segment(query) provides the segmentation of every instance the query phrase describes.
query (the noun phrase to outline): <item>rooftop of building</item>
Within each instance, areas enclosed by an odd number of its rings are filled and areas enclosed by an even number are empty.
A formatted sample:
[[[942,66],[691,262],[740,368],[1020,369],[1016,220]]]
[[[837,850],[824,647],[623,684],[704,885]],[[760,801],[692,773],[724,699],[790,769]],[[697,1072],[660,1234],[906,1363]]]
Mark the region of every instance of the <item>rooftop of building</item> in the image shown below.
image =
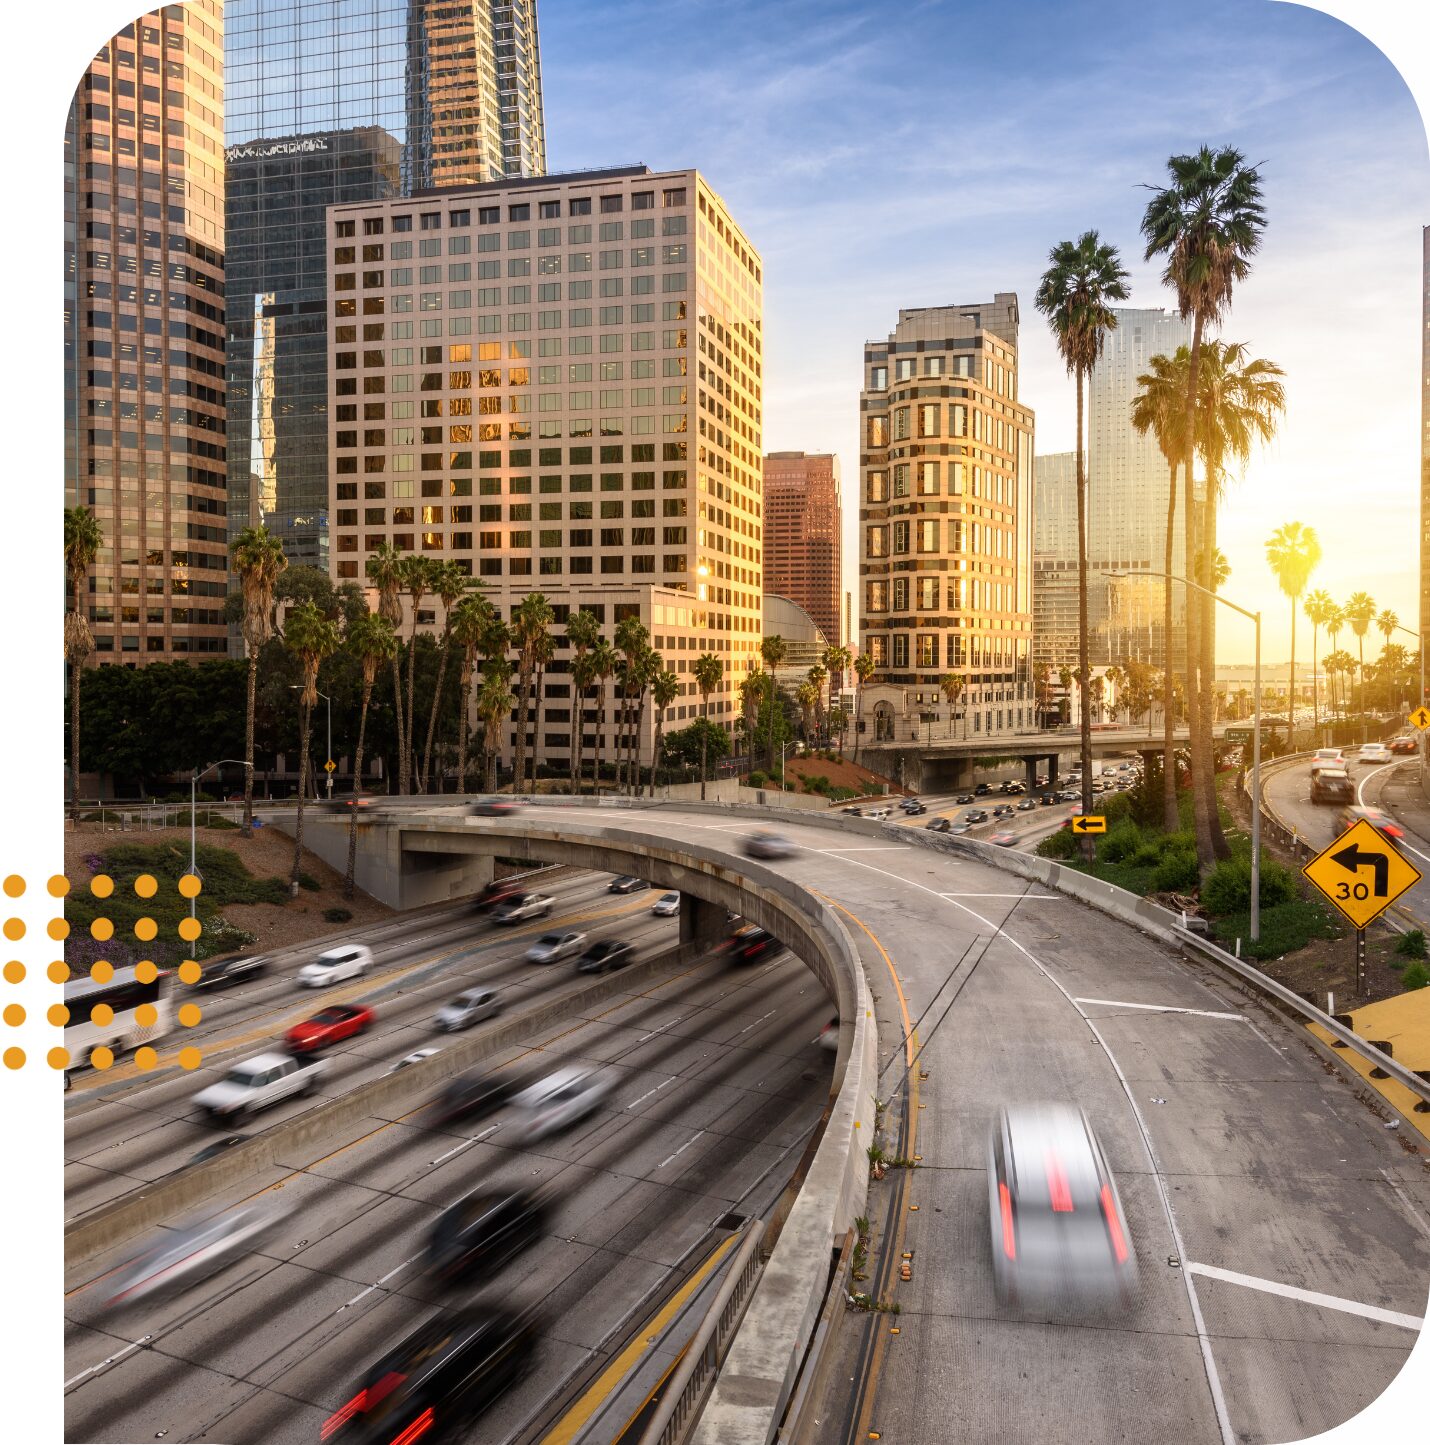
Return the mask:
[[[623,163],[615,166],[561,171],[551,171],[535,176],[505,176],[490,181],[446,187],[424,188],[413,192],[413,199],[431,199],[539,187],[545,185],[603,181],[635,177],[685,173],[682,169],[655,173],[644,163]]]

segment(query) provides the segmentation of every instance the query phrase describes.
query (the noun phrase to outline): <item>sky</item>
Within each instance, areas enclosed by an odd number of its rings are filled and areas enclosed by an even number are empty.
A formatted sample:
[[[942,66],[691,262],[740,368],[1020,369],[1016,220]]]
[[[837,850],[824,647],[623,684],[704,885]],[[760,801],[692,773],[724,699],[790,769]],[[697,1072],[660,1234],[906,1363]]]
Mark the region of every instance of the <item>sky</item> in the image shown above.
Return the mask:
[[[1261,250],[1219,333],[1284,367],[1289,405],[1277,437],[1231,485],[1219,517],[1230,599],[1265,612],[1265,659],[1285,659],[1291,611],[1265,564],[1265,539],[1291,519],[1316,528],[1325,556],[1311,582],[1341,600],[1361,588],[1417,626],[1422,225],[1430,221],[1430,171],[1423,119],[1394,66],[1361,34],[1319,12],[1270,0],[1216,0],[1187,7],[1158,0],[1005,0],[997,7],[960,0],[780,0],[540,0],[540,29],[550,170],[642,161],[657,169],[698,166],[763,255],[766,347],[765,450],[835,451],[844,471],[846,588],[857,589],[858,400],[864,340],[888,335],[901,308],[978,301],[1010,288],[1021,298],[1021,400],[1036,411],[1036,453],[1072,450],[1075,395],[1032,298],[1052,245],[1093,228],[1122,251],[1135,306],[1176,305],[1156,263],[1144,262],[1139,221],[1171,153],[1231,144],[1262,169],[1268,222]],[[1223,610],[1218,660],[1251,660],[1251,628]],[[1297,651],[1310,650],[1309,625],[1301,625]]]

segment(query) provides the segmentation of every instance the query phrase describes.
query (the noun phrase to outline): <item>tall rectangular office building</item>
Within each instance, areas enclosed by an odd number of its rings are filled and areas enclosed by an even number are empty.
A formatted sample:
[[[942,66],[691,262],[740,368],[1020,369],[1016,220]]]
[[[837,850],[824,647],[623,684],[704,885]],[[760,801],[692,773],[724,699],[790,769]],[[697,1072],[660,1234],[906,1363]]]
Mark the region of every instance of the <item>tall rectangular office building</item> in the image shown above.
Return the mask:
[[[900,311],[897,327],[885,340],[865,343],[861,399],[861,630],[875,669],[872,681],[891,691],[873,704],[880,730],[886,702],[893,718],[935,715],[944,705],[939,681],[949,672],[963,679],[959,705],[973,735],[1031,726],[1033,412],[1018,399],[1017,295],[1000,292],[987,302]]]
[[[1045,663],[1055,675],[1062,666],[1078,667],[1079,647],[1077,519],[1075,452],[1039,455],[1034,458],[1033,506],[1034,510],[1033,548],[1034,562],[1032,658],[1035,666]]]
[[[333,577],[362,580],[365,560],[381,543],[456,562],[480,581],[505,613],[536,589],[555,604],[559,622],[580,606],[596,611],[610,636],[622,615],[639,615],[684,686],[667,724],[700,715],[691,667],[701,650],[726,662],[726,684],[711,698],[712,721],[734,723],[736,685],[758,653],[762,614],[762,261],[720,197],[694,169],[657,173],[637,166],[504,182],[332,208],[327,221],[330,261],[329,436],[332,459]],[[564,647],[546,673],[543,717],[552,729],[531,740],[543,760],[566,759],[572,706]],[[614,741],[613,718],[584,717],[588,748]]]
[[[91,508],[105,539],[89,578],[88,611],[99,663],[142,664],[228,650],[222,611],[227,586],[224,337],[223,13],[219,0],[195,0],[144,14],[113,37],[89,65],[73,101],[65,133],[65,428],[65,505]]]
[[[790,451],[769,453],[764,460],[763,488],[765,590],[796,602],[813,618],[830,647],[843,642],[841,620],[842,511],[840,501],[840,470],[837,456]]]
[[[536,0],[326,0],[298,5],[289,0],[227,0],[228,141],[230,532],[262,522],[279,536],[291,561],[328,566],[326,312],[326,210],[329,205],[390,197],[433,186],[469,184],[545,172],[545,151]]]

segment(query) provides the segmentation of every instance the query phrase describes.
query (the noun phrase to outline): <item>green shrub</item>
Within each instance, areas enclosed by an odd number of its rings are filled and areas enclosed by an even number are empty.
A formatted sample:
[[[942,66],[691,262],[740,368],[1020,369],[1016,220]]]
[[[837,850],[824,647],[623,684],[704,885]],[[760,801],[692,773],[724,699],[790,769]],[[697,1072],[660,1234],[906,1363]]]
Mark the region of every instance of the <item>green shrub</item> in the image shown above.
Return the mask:
[[[1315,940],[1340,937],[1342,929],[1325,906],[1313,899],[1294,898],[1269,907],[1263,907],[1260,916],[1260,939],[1253,944],[1250,939],[1249,911],[1213,918],[1213,927],[1219,941],[1231,949],[1236,938],[1241,938],[1243,956],[1258,959],[1277,958],[1300,949]]]
[[[790,780],[783,783],[783,791],[790,792],[798,792],[798,785],[794,780]]]
[[[1208,878],[1201,891],[1202,903],[1213,916],[1249,912],[1251,896],[1251,862],[1247,856],[1235,856],[1219,863]],[[1263,911],[1296,898],[1297,892],[1293,877],[1288,869],[1271,859],[1263,858],[1260,879],[1260,903]]]
[[[307,891],[320,891],[322,884],[313,876],[305,871],[300,873],[298,881],[301,888]]]
[[[830,788],[828,795],[832,801],[844,801],[859,796],[858,790],[844,786],[835,786]]]
[[[760,788],[764,787],[767,781],[767,776],[762,770],[754,770],[749,775],[747,781],[748,785],[752,788]]]
[[[1164,850],[1160,841],[1158,842],[1144,842],[1127,861],[1133,866],[1149,868],[1154,868],[1161,862]]]
[[[1426,939],[1423,930],[1415,929],[1409,931],[1400,937],[1395,946],[1395,952],[1411,959],[1425,959],[1427,955]]]
[[[1417,990],[1430,984],[1430,972],[1423,962],[1417,960],[1407,967],[1401,977],[1402,986],[1407,990]]]
[[[1077,856],[1080,850],[1080,840],[1072,834],[1071,830],[1062,828],[1037,843],[1035,851],[1041,857],[1053,859],[1066,860]]]
[[[1153,887],[1160,892],[1186,892],[1195,888],[1200,877],[1195,853],[1175,851],[1167,851],[1153,873]]]
[[[331,907],[324,910],[323,916],[326,921],[332,923],[344,923],[352,920],[353,914],[349,909],[342,907]]]
[[[1110,863],[1121,863],[1126,861],[1141,849],[1143,841],[1140,831],[1135,824],[1122,823],[1110,830],[1098,845],[1097,854],[1099,861]]]

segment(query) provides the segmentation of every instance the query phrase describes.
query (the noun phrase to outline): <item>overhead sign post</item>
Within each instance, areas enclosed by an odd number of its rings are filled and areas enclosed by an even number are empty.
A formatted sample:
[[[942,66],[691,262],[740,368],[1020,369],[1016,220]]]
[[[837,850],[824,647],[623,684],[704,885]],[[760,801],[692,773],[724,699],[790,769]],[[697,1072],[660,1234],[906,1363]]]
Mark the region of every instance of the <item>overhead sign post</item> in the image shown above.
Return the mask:
[[[1076,815],[1071,818],[1071,831],[1076,835],[1082,835],[1105,834],[1107,830],[1106,816],[1102,815]]]

